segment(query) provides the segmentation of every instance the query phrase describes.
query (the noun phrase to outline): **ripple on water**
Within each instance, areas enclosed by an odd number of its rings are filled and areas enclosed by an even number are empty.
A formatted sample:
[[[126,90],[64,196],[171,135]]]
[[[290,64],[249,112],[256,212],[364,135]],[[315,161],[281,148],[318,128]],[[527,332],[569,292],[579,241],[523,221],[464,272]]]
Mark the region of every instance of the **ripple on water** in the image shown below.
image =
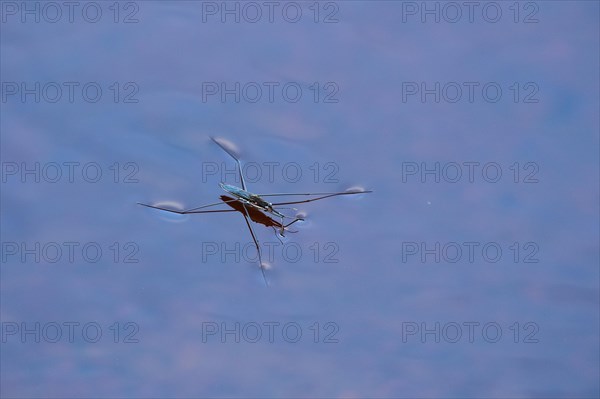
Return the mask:
[[[180,223],[185,221],[189,219],[189,215],[179,214],[161,210],[155,210],[155,215],[162,220],[175,223]],[[174,210],[178,211],[182,211],[185,209],[181,203],[173,201],[161,201],[153,204],[153,206],[165,208]]]
[[[311,224],[311,221],[308,212],[304,211],[300,211],[296,213],[296,218],[303,219],[298,221],[293,224],[288,228],[290,232],[298,232],[302,230],[306,230]]]
[[[241,153],[238,147],[232,142],[226,139],[218,137],[210,137],[218,144],[227,152],[234,157],[239,159]]]
[[[359,193],[365,191],[367,191],[367,189],[361,186],[352,186],[345,190],[345,192],[351,193],[354,192]]]

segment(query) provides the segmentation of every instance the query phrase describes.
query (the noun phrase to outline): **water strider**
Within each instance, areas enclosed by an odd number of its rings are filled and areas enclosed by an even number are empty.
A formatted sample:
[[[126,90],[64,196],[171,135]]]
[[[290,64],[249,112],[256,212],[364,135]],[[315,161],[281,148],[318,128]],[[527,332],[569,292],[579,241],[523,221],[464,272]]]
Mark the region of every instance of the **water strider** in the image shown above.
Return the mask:
[[[251,218],[248,209],[250,207],[280,218],[281,222],[279,226],[282,237],[286,228],[298,221],[304,220],[300,217],[294,217],[290,223],[284,225],[284,219],[291,218],[283,214],[273,207],[276,206],[298,204],[311,202],[335,196],[369,193],[373,190],[349,190],[344,192],[324,193],[279,193],[255,194],[248,191],[242,171],[241,162],[233,152],[215,138],[211,137],[213,141],[236,161],[239,174],[242,186],[241,188],[221,182],[220,187],[225,191],[233,196],[234,198],[181,211],[140,203],[137,204],[151,208],[179,214],[195,214],[206,213],[229,212],[238,211],[235,209],[213,210],[202,210],[210,207],[237,202],[242,205],[243,215],[250,232],[258,253],[259,264],[265,283],[268,286],[263,264],[261,251],[258,239],[250,222]],[[319,197],[295,201],[272,203],[267,201],[262,197],[278,197],[280,196],[317,196]]]

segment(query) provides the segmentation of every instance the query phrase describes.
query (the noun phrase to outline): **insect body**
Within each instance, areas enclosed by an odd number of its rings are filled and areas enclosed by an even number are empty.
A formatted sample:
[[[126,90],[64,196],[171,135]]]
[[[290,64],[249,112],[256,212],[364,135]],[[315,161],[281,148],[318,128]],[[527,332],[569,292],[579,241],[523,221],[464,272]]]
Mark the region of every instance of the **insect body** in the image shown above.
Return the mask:
[[[221,182],[220,187],[227,192],[231,194],[239,199],[243,202],[247,204],[279,217],[285,218],[285,216],[273,208],[273,204],[266,201],[259,195],[251,193],[243,189]]]
[[[242,188],[231,185],[221,182],[220,187],[235,198],[180,211],[141,203],[137,204],[144,206],[169,212],[180,214],[192,214],[220,212],[233,212],[237,209],[211,210],[205,210],[203,209],[233,202],[237,202],[241,204],[245,221],[253,239],[257,252],[263,279],[268,287],[268,282],[265,274],[260,245],[250,221],[250,214],[247,207],[254,208],[269,214],[276,216],[281,219],[280,228],[280,234],[283,236],[285,229],[295,222],[303,220],[301,217],[296,217],[289,223],[284,225],[284,219],[289,217],[278,211],[274,206],[288,205],[293,204],[306,203],[334,196],[348,195],[373,192],[370,190],[349,190],[344,192],[326,193],[282,193],[254,194],[248,191],[242,171],[240,160],[235,155],[232,150],[215,138],[210,138],[236,161],[239,175],[241,180]],[[281,196],[317,196],[319,197],[295,201],[291,201],[275,203],[268,202],[262,197],[278,197]]]

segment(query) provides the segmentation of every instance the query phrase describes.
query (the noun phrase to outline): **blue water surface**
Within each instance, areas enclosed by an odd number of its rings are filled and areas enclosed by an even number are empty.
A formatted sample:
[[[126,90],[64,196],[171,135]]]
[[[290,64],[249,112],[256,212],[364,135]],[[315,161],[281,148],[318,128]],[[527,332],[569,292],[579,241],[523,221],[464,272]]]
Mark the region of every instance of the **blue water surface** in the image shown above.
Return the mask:
[[[255,3],[181,1],[81,2],[70,11],[63,3],[3,2],[0,28],[2,97],[0,118],[2,170],[1,211],[1,396],[9,398],[275,397],[588,398],[599,397],[599,5],[589,1],[477,2],[471,10],[460,2],[345,1]],[[181,216],[141,207],[137,201],[185,209],[220,201],[219,181],[240,186],[234,161],[210,140],[211,135],[229,140],[241,158],[252,193],[334,192],[357,186],[375,192],[295,205],[284,213],[305,215],[280,241],[271,226],[252,222],[268,263],[269,288],[264,285],[249,232],[240,211]]]

